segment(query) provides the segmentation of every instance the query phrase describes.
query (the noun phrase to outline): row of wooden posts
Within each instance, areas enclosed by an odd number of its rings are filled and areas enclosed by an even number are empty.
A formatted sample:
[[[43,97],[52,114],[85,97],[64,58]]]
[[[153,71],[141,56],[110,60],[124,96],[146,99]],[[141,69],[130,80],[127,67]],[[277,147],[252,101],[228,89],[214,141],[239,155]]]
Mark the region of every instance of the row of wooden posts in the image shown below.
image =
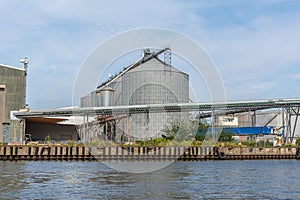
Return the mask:
[[[108,146],[104,147],[90,146],[78,146],[48,145],[37,145],[33,146],[27,145],[5,145],[0,147],[0,160],[101,160],[169,160],[216,160],[225,159],[229,160],[238,159],[298,159],[300,152],[300,148],[252,148],[230,147],[205,147],[201,146],[197,147],[181,147],[167,146],[162,147],[126,146]]]

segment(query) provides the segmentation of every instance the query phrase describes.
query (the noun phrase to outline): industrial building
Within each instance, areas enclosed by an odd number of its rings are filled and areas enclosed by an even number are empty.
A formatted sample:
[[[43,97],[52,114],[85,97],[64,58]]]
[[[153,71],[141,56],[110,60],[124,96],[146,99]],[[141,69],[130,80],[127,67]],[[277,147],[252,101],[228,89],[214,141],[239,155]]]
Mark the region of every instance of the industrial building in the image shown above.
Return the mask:
[[[23,69],[5,65],[0,64],[0,136],[1,142],[6,143],[11,141],[18,142],[22,141],[23,122],[19,120],[11,120],[11,111],[18,111],[21,109],[25,108],[26,82],[26,69]]]
[[[22,143],[26,140],[39,141],[43,141],[49,135],[51,135],[51,139],[57,141],[78,140],[78,135],[73,124],[62,123],[67,119],[62,117],[50,118],[40,118],[38,117],[26,118],[26,120],[21,120],[13,116],[13,113],[18,112],[28,112],[29,110],[26,104],[26,81],[28,60],[26,58],[20,60],[24,65],[24,69],[0,64],[0,138],[2,143]]]
[[[121,72],[112,77],[107,81],[99,85],[96,90],[81,99],[81,107],[119,106],[134,105],[164,104],[171,103],[189,103],[189,75],[171,66],[170,60],[161,60],[157,57],[163,53],[165,58],[170,58],[171,51],[168,48],[158,52],[152,52],[146,48],[141,59],[133,64],[127,67]],[[127,141],[131,138],[140,140],[160,136],[164,128],[174,122],[181,122],[188,119],[188,113],[179,112],[177,113],[154,113],[149,112],[140,114],[133,114],[128,118],[124,116],[107,116],[101,118],[102,122],[103,128],[98,129],[100,135],[96,136],[94,134],[93,138],[101,138],[113,140],[123,140]],[[101,126],[101,122],[96,126]],[[112,120],[106,120],[110,118]],[[92,126],[90,129],[94,129]],[[81,135],[87,135],[83,133]]]
[[[298,124],[298,117],[300,109],[300,99],[284,99],[241,101],[223,102],[187,103],[152,104],[146,105],[111,106],[93,107],[83,107],[50,110],[46,110],[23,112],[17,112],[13,115],[26,122],[26,127],[35,120],[40,120],[44,125],[48,120],[53,126],[46,127],[41,125],[44,129],[38,128],[38,121],[32,125],[34,129],[30,129],[30,134],[34,134],[35,138],[43,138],[39,136],[43,129],[43,134],[47,133],[58,141],[66,138],[61,136],[66,134],[68,130],[59,128],[63,123],[71,127],[68,131],[73,140],[80,139],[86,141],[92,141],[100,135],[104,131],[107,140],[114,140],[110,136],[111,126],[122,119],[126,122],[130,122],[132,116],[136,114],[146,114],[150,111],[157,114],[166,113],[177,113],[178,111],[187,112],[200,112],[199,118],[211,118],[213,111],[215,116],[222,115],[229,129],[234,130],[235,126],[229,126],[224,113],[230,113],[230,120],[239,119],[231,116],[240,115],[245,117],[246,113],[250,116],[256,111],[261,110],[261,113],[273,111],[281,109],[283,112],[283,119],[280,131],[285,143],[290,143],[294,141],[296,137],[299,137]],[[252,127],[242,127],[238,126],[240,131],[238,134],[249,135],[273,134],[274,128],[270,122],[270,126]],[[71,121],[76,122],[79,127],[78,131],[80,138],[76,137],[75,124],[71,125]],[[265,121],[270,121],[275,120],[274,116],[268,119],[264,117]],[[214,112],[220,108],[220,113]],[[77,116],[80,120],[74,120]],[[29,130],[26,128],[27,135]],[[255,122],[258,124],[258,118]],[[263,130],[267,128],[267,132]],[[214,124],[217,126],[220,124]]]
[[[183,123],[190,120],[189,115],[197,113],[199,119],[210,118],[213,127],[226,127],[230,132],[235,131],[237,135],[250,135],[255,137],[259,135],[281,134],[285,142],[289,143],[294,142],[299,135],[299,129],[300,99],[271,99],[244,101],[193,103],[189,102],[189,75],[177,69],[171,65],[171,53],[169,48],[156,51],[145,50],[141,58],[104,82],[98,85],[93,91],[81,98],[80,107],[71,107],[62,109],[22,112],[17,112],[13,115],[22,121],[16,123],[9,120],[7,111],[1,122],[3,129],[11,128],[3,136],[12,138],[16,141],[24,141],[26,136],[30,136],[32,140],[42,141],[49,137],[56,141],[79,140],[84,142],[103,141],[108,141],[120,143],[159,137],[163,134],[164,128],[175,122]],[[8,110],[18,110],[24,107],[25,101],[26,70],[18,69],[23,75],[23,90],[17,94],[23,97],[22,102],[17,106],[8,108]],[[8,92],[8,86],[1,86],[0,101],[2,107],[6,106],[5,102]],[[0,75],[4,77],[7,72],[1,71]],[[22,130],[22,122],[26,123]],[[14,75],[10,75],[11,80]],[[12,90],[16,92],[17,88]]]
[[[300,137],[300,121],[298,120],[299,112],[299,108],[287,107],[288,108],[283,107],[283,108],[272,109],[252,111],[243,112],[239,113],[239,112],[225,116],[216,116],[216,126],[226,127],[228,131],[232,131],[233,134],[246,136],[265,135],[273,134],[274,135],[280,135],[285,136],[285,140],[290,142],[295,143],[296,138]],[[262,131],[267,127],[272,127],[272,131]],[[249,136],[244,138],[250,138]],[[269,128],[265,130],[270,130]],[[293,112],[291,112],[293,108]]]

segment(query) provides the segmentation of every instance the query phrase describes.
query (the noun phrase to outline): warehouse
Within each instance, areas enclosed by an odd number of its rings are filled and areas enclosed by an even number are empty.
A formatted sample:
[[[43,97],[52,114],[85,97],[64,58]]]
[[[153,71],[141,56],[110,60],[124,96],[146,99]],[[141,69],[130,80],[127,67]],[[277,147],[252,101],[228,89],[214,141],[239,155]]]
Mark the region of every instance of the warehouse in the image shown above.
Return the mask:
[[[5,65],[0,64],[0,137],[1,141],[0,142],[7,143],[12,141],[17,142],[22,142],[22,130],[23,125],[22,121],[18,120],[10,120],[11,111],[19,110],[25,108],[25,100],[26,78],[26,69],[23,69]]]

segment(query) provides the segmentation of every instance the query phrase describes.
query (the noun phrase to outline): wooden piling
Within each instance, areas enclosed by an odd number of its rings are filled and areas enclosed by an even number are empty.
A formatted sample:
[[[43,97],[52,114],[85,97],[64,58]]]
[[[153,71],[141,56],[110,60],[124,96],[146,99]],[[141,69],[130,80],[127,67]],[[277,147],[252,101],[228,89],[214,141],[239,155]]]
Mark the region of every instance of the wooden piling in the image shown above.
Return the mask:
[[[156,146],[119,146],[97,147],[90,147],[80,146],[72,147],[60,145],[2,145],[0,148],[0,160],[81,160],[93,160],[98,159],[99,161],[106,160],[143,161],[147,161],[152,160],[157,161],[172,160],[176,160],[176,159],[189,161],[198,160],[208,160],[223,159],[232,160],[239,159],[243,160],[262,159],[300,159],[300,148],[255,148],[227,147],[217,148],[198,146],[185,147],[175,146],[166,146],[162,147]]]

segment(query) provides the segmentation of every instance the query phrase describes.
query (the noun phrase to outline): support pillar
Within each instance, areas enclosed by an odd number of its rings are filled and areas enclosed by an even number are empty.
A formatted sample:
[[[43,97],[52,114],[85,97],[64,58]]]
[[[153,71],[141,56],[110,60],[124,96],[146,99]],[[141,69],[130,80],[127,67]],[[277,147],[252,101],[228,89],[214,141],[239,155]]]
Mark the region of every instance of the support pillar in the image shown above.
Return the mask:
[[[130,115],[128,115],[127,118],[127,133],[128,141],[130,144]]]
[[[125,118],[123,118],[122,121],[122,134],[121,139],[123,141],[121,141],[123,145],[124,142],[125,133],[124,135],[125,132],[124,131],[125,125]]]
[[[252,120],[252,126],[255,127],[256,125],[256,111],[253,111]]]
[[[296,129],[298,121],[298,117],[300,112],[300,109],[298,105],[297,109],[298,110],[294,109],[293,110],[294,113],[292,114],[296,115],[295,120],[293,125],[293,129],[291,139],[291,141],[293,141],[295,134]]]
[[[285,136],[285,141],[286,143],[290,143],[291,141],[291,110],[290,106],[286,106],[288,107],[284,108],[285,112],[285,124],[284,128],[285,134],[284,138]]]

